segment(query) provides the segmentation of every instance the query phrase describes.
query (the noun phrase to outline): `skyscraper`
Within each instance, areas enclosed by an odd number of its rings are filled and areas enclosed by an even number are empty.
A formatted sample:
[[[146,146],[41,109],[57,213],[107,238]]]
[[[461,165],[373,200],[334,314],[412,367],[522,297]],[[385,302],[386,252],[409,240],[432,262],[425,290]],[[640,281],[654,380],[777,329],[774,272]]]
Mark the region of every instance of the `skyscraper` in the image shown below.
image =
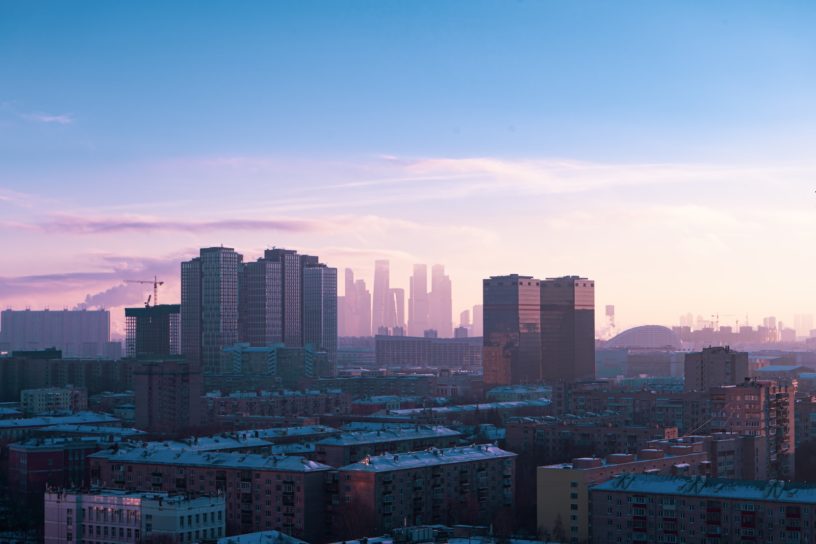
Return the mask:
[[[376,330],[382,327],[391,327],[394,325],[390,321],[389,300],[393,300],[390,291],[390,268],[388,260],[375,260],[373,295],[372,328]]]
[[[405,325],[405,291],[401,288],[390,288],[390,303],[393,308],[393,315],[391,318],[392,324],[392,328],[399,327],[404,329]]]
[[[220,353],[223,346],[234,344],[238,341],[238,287],[242,256],[230,248],[213,247],[200,249],[200,256],[181,264],[181,293],[182,353],[191,364],[208,372],[216,371],[220,363]]]
[[[460,327],[463,327],[468,328],[471,326],[470,317],[470,310],[463,310],[460,314]]]
[[[302,285],[303,268],[306,263],[317,262],[317,258],[299,254],[294,250],[276,248],[264,251],[264,260],[280,263],[281,271],[281,286],[282,292],[281,296],[282,312],[281,326],[283,342],[286,346],[294,347],[303,345]]]
[[[327,352],[330,363],[334,365],[336,361],[338,328],[337,299],[337,269],[318,264],[307,266],[303,271],[303,345],[312,345],[315,350]]]
[[[352,269],[345,269],[345,295],[338,298],[339,326],[339,335],[347,337],[364,337],[371,336],[371,294],[366,287],[364,280],[354,280],[354,275]]]
[[[452,310],[452,287],[450,278],[445,274],[444,265],[432,265],[431,278],[431,292],[429,298],[429,317],[431,328],[436,329],[440,337],[449,338],[453,335],[452,329],[453,325]]]
[[[283,279],[281,262],[264,259],[259,259],[254,262],[247,263],[243,266],[241,279],[240,294],[240,310],[239,314],[240,328],[240,341],[248,343],[252,346],[271,346],[283,341]]]
[[[413,274],[410,279],[409,288],[408,331],[408,336],[421,337],[425,331],[430,327],[429,318],[429,300],[427,286],[427,266],[423,264],[415,264],[413,267]]]
[[[573,382],[595,378],[594,281],[576,276],[567,276],[559,278],[549,278],[540,282],[542,371],[541,376],[544,381],[560,381]]]
[[[479,305],[473,305],[472,320],[472,328],[469,336],[475,337],[479,337],[483,336],[483,307],[480,303]]]
[[[483,280],[484,324],[483,347],[483,360],[484,380],[486,384],[494,385],[532,383],[540,381],[542,351],[541,346],[541,292],[539,280],[530,277],[515,275],[496,276]]]

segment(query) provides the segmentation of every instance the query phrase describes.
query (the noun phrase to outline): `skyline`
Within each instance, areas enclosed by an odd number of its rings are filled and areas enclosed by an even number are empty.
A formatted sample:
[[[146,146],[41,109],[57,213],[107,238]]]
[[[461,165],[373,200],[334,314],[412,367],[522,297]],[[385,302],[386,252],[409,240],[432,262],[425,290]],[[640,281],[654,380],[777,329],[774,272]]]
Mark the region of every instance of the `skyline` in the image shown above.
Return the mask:
[[[0,264],[0,306],[58,308],[117,299],[139,306],[144,290],[118,281],[158,276],[167,282],[161,301],[178,302],[179,264],[203,247],[225,244],[254,259],[272,244],[319,255],[339,270],[349,267],[373,289],[373,260],[390,259],[393,285],[407,290],[413,263],[443,263],[453,283],[453,315],[480,302],[482,278],[513,273],[550,277],[577,274],[597,281],[597,308],[614,303],[620,327],[650,323],[675,324],[681,314],[750,316],[753,325],[769,314],[791,324],[795,314],[815,313],[816,297],[795,279],[815,264],[810,248],[816,228],[815,164],[808,143],[813,137],[816,41],[810,26],[816,7],[803,1],[777,6],[738,3],[610,6],[602,3],[465,2],[407,5],[369,2],[246,4],[236,9],[213,4],[133,5],[43,3],[34,8],[23,2],[0,6],[0,228],[9,257]]]

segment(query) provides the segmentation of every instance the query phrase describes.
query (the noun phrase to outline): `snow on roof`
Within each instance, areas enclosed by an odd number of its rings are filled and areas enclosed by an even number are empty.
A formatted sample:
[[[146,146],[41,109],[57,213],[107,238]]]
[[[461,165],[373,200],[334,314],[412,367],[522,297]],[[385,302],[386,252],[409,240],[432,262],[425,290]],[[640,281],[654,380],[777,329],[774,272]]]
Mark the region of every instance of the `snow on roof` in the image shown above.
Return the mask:
[[[429,412],[437,414],[459,413],[480,411],[501,410],[529,407],[545,407],[551,404],[550,400],[546,399],[512,401],[459,405],[442,407],[389,410],[389,415],[406,416]]]
[[[43,416],[28,418],[0,420],[0,430],[7,428],[42,427],[44,426],[64,424],[74,425],[79,424],[110,423],[115,423],[120,420],[108,414],[89,412],[79,412],[74,414],[61,416]]]
[[[704,498],[746,500],[816,504],[816,485],[795,484],[777,480],[735,480],[719,478],[693,477],[681,477],[664,475],[640,474],[624,474],[591,488],[593,491],[641,493],[664,495],[684,495]]]
[[[441,426],[417,425],[411,425],[385,429],[349,431],[333,437],[329,437],[318,441],[319,445],[343,446],[347,445],[394,442],[406,440],[439,437],[456,437],[461,436],[460,432]]]
[[[410,469],[428,466],[469,462],[495,458],[515,458],[517,454],[503,450],[493,445],[473,445],[475,446],[439,449],[433,448],[423,451],[395,454],[388,454],[376,456],[368,456],[361,461],[340,468],[341,471],[356,471],[375,472]]]
[[[216,544],[307,544],[306,542],[286,534],[273,530],[265,531],[225,537],[218,540]]]
[[[145,431],[133,428],[125,428],[108,426],[90,425],[76,424],[78,425],[66,424],[58,424],[44,427],[38,430],[38,432],[49,432],[71,434],[97,434],[102,435],[129,436],[145,435]]]
[[[224,452],[212,453],[166,449],[153,449],[149,447],[136,447],[132,448],[122,448],[117,451],[107,450],[95,453],[89,457],[106,459],[119,463],[125,462],[139,464],[158,464],[196,466],[205,466],[213,468],[259,469],[298,472],[330,471],[331,467],[307,459],[302,457]]]
[[[206,393],[205,397],[213,399],[218,398],[228,398],[232,399],[247,398],[273,398],[284,397],[288,398],[293,397],[309,397],[320,396],[330,394],[341,394],[342,392],[336,389],[323,391],[317,390],[295,391],[288,390],[278,391],[235,391],[228,394],[224,394],[217,390]]]

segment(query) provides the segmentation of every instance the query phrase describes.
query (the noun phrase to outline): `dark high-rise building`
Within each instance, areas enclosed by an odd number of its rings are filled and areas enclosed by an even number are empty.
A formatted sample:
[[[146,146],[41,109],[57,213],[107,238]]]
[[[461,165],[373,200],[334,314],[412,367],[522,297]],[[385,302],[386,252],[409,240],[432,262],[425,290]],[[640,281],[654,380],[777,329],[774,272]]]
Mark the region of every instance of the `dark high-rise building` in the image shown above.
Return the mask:
[[[542,372],[541,376],[544,381],[556,382],[561,381],[572,382],[584,380],[591,380],[595,378],[595,336],[594,313],[594,281],[576,276],[569,276],[558,278],[549,278],[540,282]]]
[[[172,360],[152,360],[141,363],[133,374],[135,397],[135,418],[137,427],[151,432],[172,434],[189,431],[190,427],[195,427],[201,424],[201,397],[203,393],[202,372],[186,361]]]
[[[422,335],[425,330],[429,328],[429,296],[427,286],[427,266],[423,264],[415,264],[413,267],[413,274],[410,279],[409,290],[408,313],[408,335],[416,337]]]
[[[684,390],[689,391],[707,391],[713,387],[733,385],[741,385],[749,376],[749,357],[747,352],[740,352],[733,350],[727,347],[711,347],[705,348],[700,352],[686,353],[684,361]]]
[[[302,325],[303,321],[302,308],[302,285],[303,269],[305,261],[317,263],[317,258],[299,254],[294,250],[276,249],[266,250],[264,254],[264,260],[280,263],[282,282],[282,335],[284,344],[291,347],[302,346],[303,338]]]
[[[192,365],[198,365],[206,372],[215,371],[220,363],[221,351],[223,346],[234,344],[238,341],[239,274],[243,257],[231,248],[212,247],[200,249],[200,256],[181,264],[182,285],[181,292],[182,353]]]
[[[483,346],[483,359],[484,379],[486,384],[509,384],[532,383],[540,381],[542,351],[541,346],[541,298],[539,280],[530,277],[514,274],[506,276],[496,276],[483,280],[483,315],[484,323]]]
[[[170,305],[166,304],[134,308],[125,308],[126,324],[126,334],[125,353],[127,357],[159,357],[180,354],[180,304]]]
[[[333,366],[336,362],[338,322],[337,307],[337,269],[320,264],[307,266],[303,271],[303,321],[304,345],[312,345],[317,351],[327,351],[329,361]]]
[[[283,342],[283,306],[282,267],[281,262],[259,259],[255,262],[246,263],[243,267],[242,271],[239,300],[240,304],[239,312],[240,340],[253,346],[270,346]]]

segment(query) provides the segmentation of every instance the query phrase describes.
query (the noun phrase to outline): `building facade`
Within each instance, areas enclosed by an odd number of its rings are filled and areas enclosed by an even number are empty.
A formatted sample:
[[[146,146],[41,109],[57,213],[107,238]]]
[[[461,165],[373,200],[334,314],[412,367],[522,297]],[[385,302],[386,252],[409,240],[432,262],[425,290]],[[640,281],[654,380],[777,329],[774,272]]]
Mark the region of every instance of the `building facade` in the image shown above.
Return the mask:
[[[595,378],[595,338],[594,281],[576,276],[568,276],[559,278],[549,278],[540,282],[542,368],[541,373],[542,379],[550,382],[591,380]]]
[[[749,375],[749,368],[748,353],[735,351],[727,347],[708,347],[699,352],[685,354],[684,371],[685,377],[684,386],[685,391],[706,391],[713,387],[741,384]]]
[[[203,393],[203,380],[200,370],[186,361],[178,360],[153,360],[142,362],[134,373],[135,405],[135,425],[140,429],[155,433],[166,433],[171,434],[187,431],[201,425],[201,397]]]
[[[63,352],[66,357],[120,357],[121,353],[114,353],[110,337],[110,312],[106,310],[62,310],[58,311],[46,310],[14,310],[8,309],[0,312],[0,351],[10,351],[39,350],[54,348]],[[121,345],[116,343],[121,352]]]
[[[125,355],[129,357],[158,357],[175,356],[181,353],[180,337],[181,327],[180,304],[165,304],[135,308],[125,308],[126,326]]]

